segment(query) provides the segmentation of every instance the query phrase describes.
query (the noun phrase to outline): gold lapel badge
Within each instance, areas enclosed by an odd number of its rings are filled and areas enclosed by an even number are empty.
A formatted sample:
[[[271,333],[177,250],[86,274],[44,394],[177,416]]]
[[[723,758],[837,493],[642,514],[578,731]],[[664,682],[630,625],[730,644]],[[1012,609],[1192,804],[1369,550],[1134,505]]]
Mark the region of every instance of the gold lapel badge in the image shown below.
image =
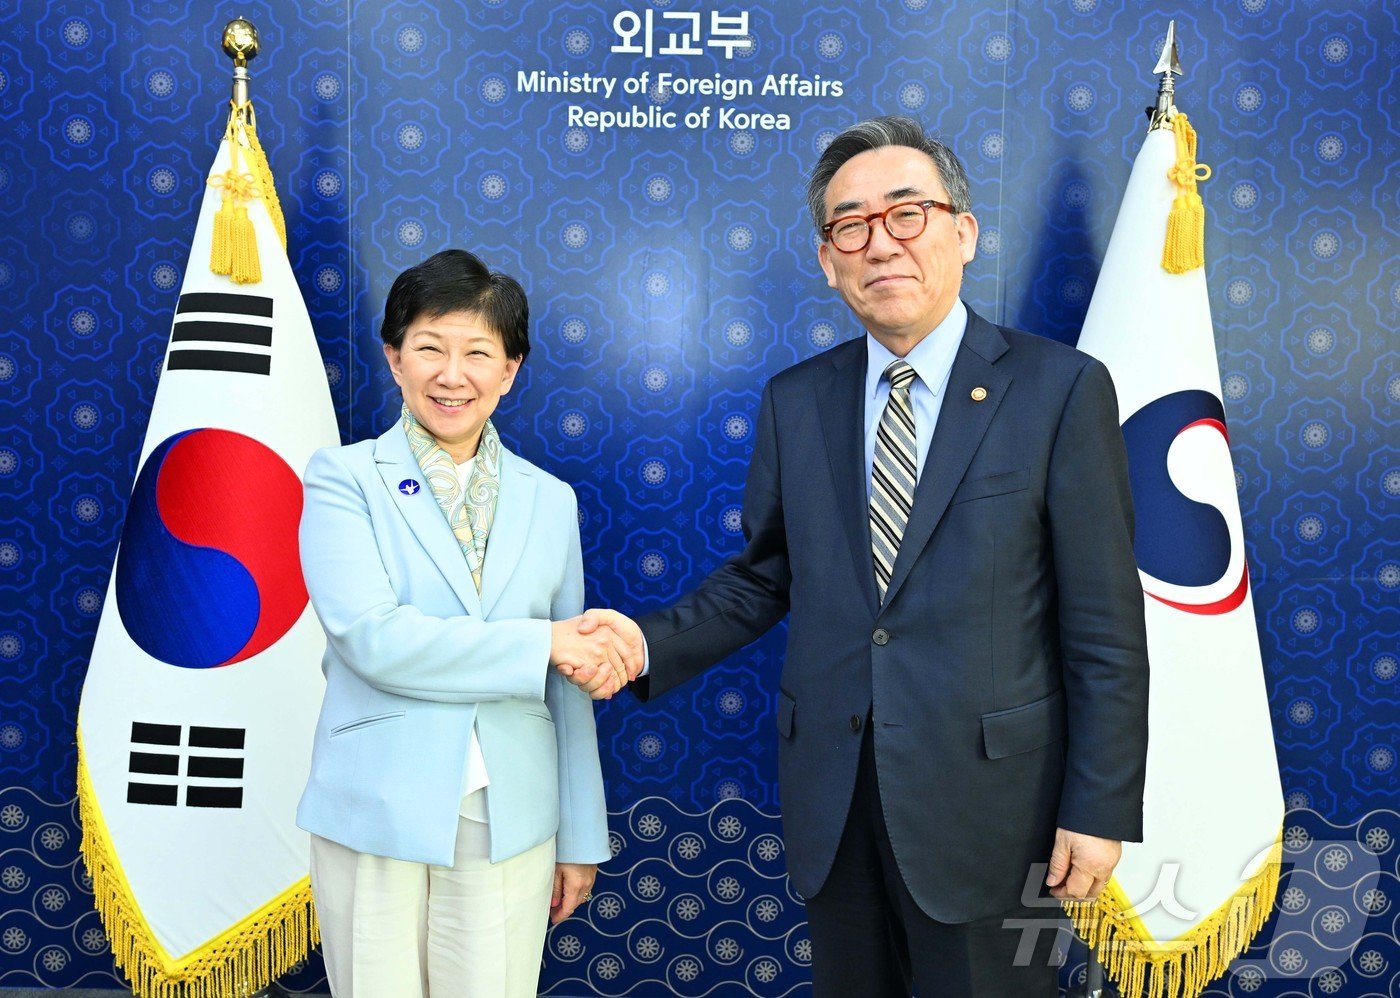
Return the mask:
[[[973,388],[970,394],[973,401],[978,402],[984,401],[988,395],[987,391],[984,387],[978,386]]]

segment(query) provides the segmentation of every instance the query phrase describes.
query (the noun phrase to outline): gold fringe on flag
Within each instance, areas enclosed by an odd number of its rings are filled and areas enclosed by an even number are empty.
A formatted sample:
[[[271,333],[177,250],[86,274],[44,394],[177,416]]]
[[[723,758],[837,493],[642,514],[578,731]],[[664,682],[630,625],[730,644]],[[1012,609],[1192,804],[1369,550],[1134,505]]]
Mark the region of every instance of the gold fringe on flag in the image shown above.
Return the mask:
[[[1197,183],[1211,178],[1211,167],[1196,162],[1197,136],[1185,113],[1177,112],[1166,119],[1165,125],[1172,129],[1176,138],[1177,161],[1167,174],[1177,186],[1177,193],[1169,213],[1161,266],[1170,273],[1181,274],[1204,265],[1204,204],[1197,191]]]
[[[135,995],[145,998],[229,998],[236,995],[250,995],[271,983],[300,961],[321,941],[308,877],[298,881],[279,896],[219,936],[208,941],[181,959],[172,961],[158,943],[135,900],[114,849],[91,782],[79,730],[77,790],[82,831],[81,852],[92,882],[96,905],[108,936],[116,964],[126,973]]]
[[[1155,940],[1134,911],[1132,903],[1115,880],[1111,880],[1096,901],[1063,904],[1077,933],[1097,955],[1108,977],[1115,981],[1124,995],[1145,998],[1198,998],[1209,984],[1226,974],[1230,963],[1245,950],[1269,918],[1276,897],[1282,853],[1282,830],[1258,871],[1223,904],[1197,926],[1168,943]]]
[[[263,199],[284,251],[286,244],[285,222],[267,159],[257,137],[254,111],[251,102],[235,103],[231,101],[229,118],[224,138],[230,151],[230,166],[222,176],[210,178],[209,183],[222,191],[221,204],[215,215],[211,245],[210,268],[213,273],[227,275],[236,283],[248,284],[261,282],[261,268],[255,233],[246,206],[255,198]]]

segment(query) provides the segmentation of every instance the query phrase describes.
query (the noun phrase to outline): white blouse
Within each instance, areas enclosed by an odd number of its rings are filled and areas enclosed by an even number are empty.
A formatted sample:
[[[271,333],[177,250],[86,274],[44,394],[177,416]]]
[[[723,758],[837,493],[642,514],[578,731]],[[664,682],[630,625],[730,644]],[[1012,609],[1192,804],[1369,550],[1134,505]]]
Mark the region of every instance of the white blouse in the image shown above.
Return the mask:
[[[489,778],[474,722],[470,740],[462,788],[462,797],[459,814],[469,819],[485,823],[488,819],[484,789],[489,785]],[[475,456],[456,466],[462,497],[458,502],[464,502],[468,483],[475,461]]]

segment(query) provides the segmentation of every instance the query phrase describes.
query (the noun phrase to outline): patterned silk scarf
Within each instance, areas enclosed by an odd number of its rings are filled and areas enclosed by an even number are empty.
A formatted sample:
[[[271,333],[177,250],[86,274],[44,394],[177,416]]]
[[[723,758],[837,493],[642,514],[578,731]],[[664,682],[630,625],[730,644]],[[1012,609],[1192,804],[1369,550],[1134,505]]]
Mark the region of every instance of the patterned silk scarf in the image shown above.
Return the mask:
[[[402,422],[413,454],[463,551],[478,593],[482,593],[482,573],[489,534],[493,522],[500,490],[499,474],[501,446],[498,434],[490,420],[486,421],[473,467],[463,495],[455,461],[419,423],[405,404],[402,409]]]

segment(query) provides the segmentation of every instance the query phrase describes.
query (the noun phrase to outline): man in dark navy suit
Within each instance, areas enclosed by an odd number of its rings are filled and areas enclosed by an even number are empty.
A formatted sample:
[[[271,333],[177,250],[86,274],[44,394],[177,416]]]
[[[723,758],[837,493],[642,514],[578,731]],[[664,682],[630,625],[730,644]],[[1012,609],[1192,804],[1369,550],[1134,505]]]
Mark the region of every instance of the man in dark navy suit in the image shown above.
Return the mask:
[[[1126,841],[1141,838],[1148,679],[1141,591],[1133,555],[1131,502],[1114,388],[1102,364],[1057,342],[991,324],[958,300],[963,268],[974,256],[978,233],[964,169],[955,156],[910,119],[880,117],[839,134],[821,156],[808,186],[822,269],[868,333],[776,375],[763,393],[744,506],[745,548],[672,607],[640,619],[650,659],[634,690],[648,700],[695,676],[790,615],[788,646],[778,697],[781,803],[790,877],[808,903],[816,996],[1016,997],[1055,994],[1056,976],[1043,951],[1018,954],[1023,918],[1053,918],[1055,904],[1027,907],[1042,882],[1056,898],[1093,898],[1105,886]],[[590,619],[626,627],[626,618],[592,610]]]

